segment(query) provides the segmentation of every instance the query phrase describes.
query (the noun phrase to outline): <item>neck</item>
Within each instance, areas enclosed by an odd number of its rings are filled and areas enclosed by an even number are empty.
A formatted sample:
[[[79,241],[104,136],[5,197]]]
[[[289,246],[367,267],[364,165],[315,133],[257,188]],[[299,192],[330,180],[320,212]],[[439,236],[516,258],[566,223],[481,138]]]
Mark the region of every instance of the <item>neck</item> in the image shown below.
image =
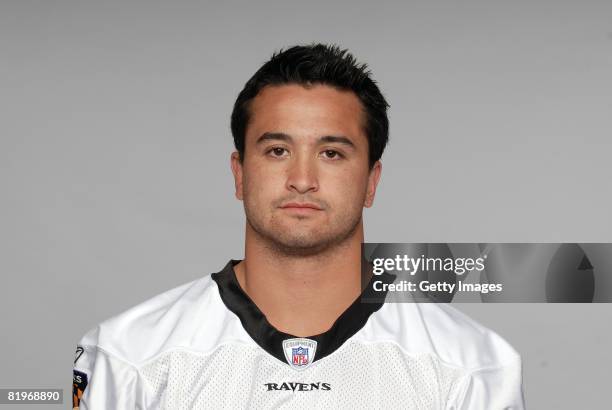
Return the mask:
[[[265,315],[269,323],[280,331],[300,337],[317,335],[328,330],[339,316],[358,298],[361,292],[361,245],[363,241],[363,225],[361,220],[353,234],[343,242],[314,255],[302,256],[282,254],[264,242],[247,222],[244,260],[234,267],[239,284],[244,291]]]

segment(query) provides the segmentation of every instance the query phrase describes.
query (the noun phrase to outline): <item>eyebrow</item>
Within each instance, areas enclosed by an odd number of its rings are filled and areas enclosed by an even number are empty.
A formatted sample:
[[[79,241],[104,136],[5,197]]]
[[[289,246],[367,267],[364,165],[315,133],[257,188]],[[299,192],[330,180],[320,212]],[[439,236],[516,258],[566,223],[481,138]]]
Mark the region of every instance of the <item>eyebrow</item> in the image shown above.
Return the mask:
[[[288,134],[280,132],[266,132],[257,139],[256,144],[262,143],[266,141],[274,140],[279,141],[292,142],[293,138]],[[339,143],[356,150],[355,144],[348,138],[344,136],[325,135],[319,138],[319,143]]]

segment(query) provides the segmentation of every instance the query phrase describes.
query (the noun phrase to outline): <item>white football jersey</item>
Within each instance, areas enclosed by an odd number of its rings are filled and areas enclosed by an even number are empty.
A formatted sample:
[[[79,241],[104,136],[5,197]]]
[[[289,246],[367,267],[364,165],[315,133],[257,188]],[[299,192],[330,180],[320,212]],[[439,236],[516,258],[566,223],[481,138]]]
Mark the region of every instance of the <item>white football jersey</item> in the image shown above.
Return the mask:
[[[172,289],[102,323],[87,333],[78,344],[74,368],[74,406],[84,409],[210,409],[274,408],[295,409],[307,408],[454,409],[523,409],[521,361],[516,351],[498,335],[446,304],[430,303],[361,303],[359,298],[342,314],[327,332],[307,338],[297,337],[275,329],[239,285],[232,267],[240,261],[232,260],[221,271]]]

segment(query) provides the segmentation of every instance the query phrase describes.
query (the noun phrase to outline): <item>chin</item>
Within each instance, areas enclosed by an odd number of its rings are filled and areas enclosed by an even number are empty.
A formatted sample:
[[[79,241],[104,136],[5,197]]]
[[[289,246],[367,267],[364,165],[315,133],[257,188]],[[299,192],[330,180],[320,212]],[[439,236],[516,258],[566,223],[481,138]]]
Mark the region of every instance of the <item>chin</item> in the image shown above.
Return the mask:
[[[316,248],[321,246],[327,243],[327,241],[316,238],[300,236],[286,237],[288,236],[276,236],[276,242],[285,247],[300,249]]]
[[[310,253],[324,249],[329,245],[329,239],[327,236],[316,233],[311,230],[300,230],[290,226],[287,226],[280,229],[276,229],[269,234],[268,237],[274,244],[278,248],[284,251],[290,251],[298,253]]]

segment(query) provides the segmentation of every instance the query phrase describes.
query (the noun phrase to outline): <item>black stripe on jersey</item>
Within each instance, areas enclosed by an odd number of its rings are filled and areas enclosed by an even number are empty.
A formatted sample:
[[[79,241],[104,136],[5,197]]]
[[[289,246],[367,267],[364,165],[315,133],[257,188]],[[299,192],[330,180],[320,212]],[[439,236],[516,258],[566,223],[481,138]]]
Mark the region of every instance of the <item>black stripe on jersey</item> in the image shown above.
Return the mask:
[[[223,270],[211,275],[212,279],[217,283],[221,298],[227,308],[238,316],[244,329],[257,344],[283,363],[287,363],[285,357],[282,346],[283,340],[299,337],[278,330],[269,323],[265,316],[239,285],[233,266],[238,264],[241,260],[230,260]],[[374,278],[372,277],[360,296],[343,312],[329,330],[321,334],[305,337],[318,342],[314,362],[321,359],[332,353],[364,326],[371,314],[380,309],[385,301],[380,292],[375,292],[372,287]],[[375,278],[386,283],[392,283],[396,276],[385,273]],[[376,300],[376,302],[362,302],[362,298],[366,300]]]

